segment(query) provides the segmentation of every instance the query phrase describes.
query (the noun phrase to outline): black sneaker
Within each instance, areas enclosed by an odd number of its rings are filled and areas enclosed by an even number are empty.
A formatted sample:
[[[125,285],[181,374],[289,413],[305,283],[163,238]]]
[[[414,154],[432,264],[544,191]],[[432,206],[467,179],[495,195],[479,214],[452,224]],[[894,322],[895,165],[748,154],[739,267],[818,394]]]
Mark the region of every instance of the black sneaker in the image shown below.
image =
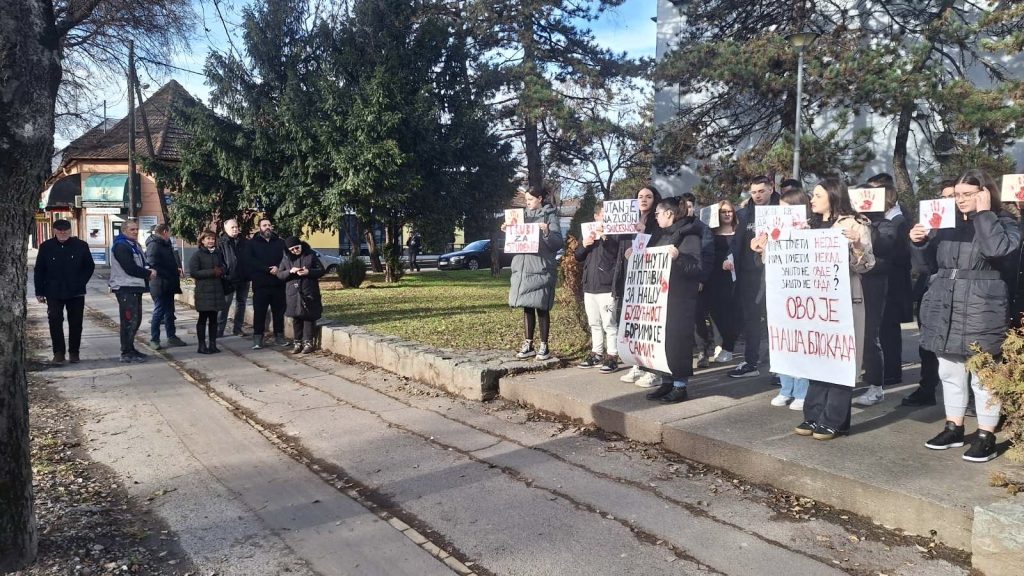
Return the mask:
[[[814,432],[817,425],[813,422],[809,421],[805,421],[795,427],[794,431],[797,435],[806,436],[811,436]]]
[[[661,403],[669,404],[682,402],[688,399],[687,387],[677,387],[673,386],[671,391],[666,395],[660,399]]]
[[[902,399],[901,406],[908,407],[934,406],[936,403],[935,394],[934,390],[929,391],[922,387],[921,387]]]
[[[819,424],[815,424],[814,428],[812,432],[812,437],[817,440],[825,441],[834,439],[835,437],[839,435],[839,431],[828,426]]]
[[[649,400],[659,400],[663,398],[673,391],[674,387],[672,382],[663,382],[658,388],[653,391],[646,394],[646,398]]]
[[[133,357],[129,354],[121,354],[120,357],[119,362],[122,363],[129,364],[134,362],[134,361]]]
[[[581,362],[577,364],[577,368],[592,368],[600,365],[601,361],[600,356],[596,353],[591,353],[586,356]]]
[[[549,350],[547,342],[541,342],[537,350],[535,359],[539,361],[549,360],[551,357]]]
[[[738,366],[728,373],[728,376],[733,378],[754,377],[761,375],[757,367],[746,362],[742,362]]]
[[[618,370],[618,363],[617,359],[613,356],[606,356],[600,367],[600,372],[607,374],[612,373]]]
[[[942,432],[924,444],[927,448],[935,450],[942,450],[964,446],[964,427],[955,425],[952,421],[947,421]]]
[[[998,453],[996,447],[996,437],[995,433],[982,430],[978,430],[975,438],[970,447],[962,456],[963,460],[973,462],[987,462],[997,457]]]
[[[524,340],[523,344],[520,349],[516,356],[517,358],[522,359],[529,358],[535,355],[536,353],[533,348],[532,341],[530,340]]]

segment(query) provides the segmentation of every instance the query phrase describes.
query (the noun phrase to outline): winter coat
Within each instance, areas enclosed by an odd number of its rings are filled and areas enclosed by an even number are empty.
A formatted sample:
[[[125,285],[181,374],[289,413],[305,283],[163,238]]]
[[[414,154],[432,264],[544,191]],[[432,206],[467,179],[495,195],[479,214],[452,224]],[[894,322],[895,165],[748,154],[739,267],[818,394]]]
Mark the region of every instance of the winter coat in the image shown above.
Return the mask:
[[[195,302],[194,306],[197,311],[204,312],[219,311],[225,309],[225,293],[223,283],[223,276],[225,267],[222,255],[216,247],[213,252],[201,246],[191,257],[189,263],[189,274],[195,281],[194,298]]]
[[[92,275],[95,267],[88,244],[76,237],[71,237],[63,244],[55,238],[48,239],[41,244],[38,251],[34,271],[35,294],[49,299],[64,300],[86,295],[86,286]]]
[[[156,234],[151,234],[146,241],[146,258],[152,269],[156,270],[157,275],[150,283],[150,293],[154,299],[169,297],[181,293],[179,267],[177,257],[170,242]]]
[[[546,236],[542,231],[539,246],[539,252],[535,254],[515,254],[511,264],[512,272],[508,302],[510,307],[524,307],[549,310],[553,307],[558,273],[555,255],[564,245],[557,212],[553,206],[546,204],[535,210],[525,210],[525,223],[548,223],[548,232]]]
[[[583,293],[598,294],[610,293],[616,298],[622,293],[616,285],[616,268],[620,250],[621,236],[617,235],[598,237],[592,245],[586,246],[580,243],[574,254],[575,261],[584,263],[583,278]]]
[[[275,274],[270,273],[269,269],[279,264],[284,256],[285,248],[285,242],[275,234],[271,233],[269,240],[258,233],[243,244],[244,261],[243,265],[252,283],[253,290],[264,288],[274,288],[283,287],[284,281]]]
[[[665,350],[671,374],[662,374],[676,379],[687,378],[693,374],[693,354],[699,285],[701,276],[702,246],[702,230],[694,217],[687,217],[676,221],[673,225],[656,231],[652,236],[649,247],[674,246],[680,251],[678,257],[672,261],[670,276],[665,331]]]
[[[986,210],[957,218],[957,228],[933,230],[922,244],[914,244],[913,257],[924,260],[924,265],[935,265],[938,272],[932,276],[920,307],[921,347],[937,354],[946,354],[964,357],[972,355],[971,344],[977,344],[982,351],[998,356],[1008,329],[1009,296],[1007,285],[1000,272],[1006,258],[1020,247],[1021,237],[1018,224],[1010,215]]]
[[[150,271],[142,249],[136,241],[130,239],[122,233],[115,238],[111,250],[112,256],[110,274],[107,285],[115,292],[134,293],[145,293],[148,289]]]
[[[706,223],[695,217],[694,224],[700,228],[701,234],[701,272],[700,283],[705,285],[709,283],[713,270],[713,266],[715,259],[715,236],[713,231]]]
[[[224,260],[225,268],[225,279],[232,289],[237,285],[248,280],[244,264],[245,247],[246,241],[244,237],[240,234],[233,238],[225,234],[221,234],[217,242],[217,246],[221,253]]]
[[[325,275],[326,271],[319,259],[309,246],[303,241],[301,254],[297,256],[286,252],[278,265],[278,278],[286,282],[286,307],[285,316],[308,321],[318,320],[322,315],[322,301],[319,283],[319,279]],[[308,276],[300,276],[289,271],[294,267],[308,269]]]
[[[849,247],[849,273],[857,358],[855,374],[860,374],[863,361],[863,353],[865,346],[865,314],[864,291],[862,285],[862,276],[875,267],[875,261],[873,253],[872,236],[868,220],[861,216],[852,216],[848,215],[839,217],[830,227],[842,230],[853,230],[859,233],[861,245],[859,248]],[[824,226],[829,228],[829,223],[825,221]]]

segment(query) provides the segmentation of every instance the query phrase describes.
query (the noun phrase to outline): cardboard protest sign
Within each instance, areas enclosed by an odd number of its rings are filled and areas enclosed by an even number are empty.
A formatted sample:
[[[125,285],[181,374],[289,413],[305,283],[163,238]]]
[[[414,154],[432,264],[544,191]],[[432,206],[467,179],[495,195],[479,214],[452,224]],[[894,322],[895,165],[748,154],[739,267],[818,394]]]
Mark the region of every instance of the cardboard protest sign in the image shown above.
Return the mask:
[[[854,209],[861,213],[876,212],[881,212],[885,211],[885,188],[851,188],[849,192],[851,203]]]
[[[1002,177],[1002,185],[1000,198],[1002,202],[1024,202],[1024,174],[1007,174]]]
[[[640,222],[640,216],[639,202],[634,199],[605,201],[603,213],[604,235],[633,234],[637,232],[637,226]]]
[[[589,237],[592,233],[595,235],[595,239],[600,237],[602,234],[602,222],[594,221],[596,222],[586,222],[581,224],[581,241]]]
[[[506,234],[504,251],[507,253],[517,254],[522,253],[536,253],[539,251],[540,231],[540,223],[532,223],[530,224],[521,224],[506,227],[505,234]]]
[[[506,226],[513,226],[525,223],[525,210],[521,208],[517,209],[508,209],[504,210],[504,222]]]
[[[668,298],[672,260],[668,245],[632,253],[628,261],[617,337],[618,351],[624,362],[653,369],[665,373],[670,373],[665,345]]]
[[[702,208],[699,213],[700,220],[706,224],[710,228],[714,229],[720,226],[719,204],[716,204]]]
[[[942,198],[944,199],[924,200],[921,201],[919,207],[919,221],[926,229],[942,229],[955,227],[955,200],[951,198]]]
[[[764,254],[765,266],[766,300],[771,372],[854,387],[857,379],[857,353],[849,273],[849,243],[838,228],[813,230],[793,230],[789,239],[768,241]]]
[[[641,253],[646,250],[652,235],[641,233],[637,233],[632,242],[631,247],[633,253]]]
[[[790,237],[790,232],[795,229],[807,228],[807,207],[802,205],[789,206],[779,205],[773,206],[755,206],[755,235],[768,234],[770,240],[786,239]]]

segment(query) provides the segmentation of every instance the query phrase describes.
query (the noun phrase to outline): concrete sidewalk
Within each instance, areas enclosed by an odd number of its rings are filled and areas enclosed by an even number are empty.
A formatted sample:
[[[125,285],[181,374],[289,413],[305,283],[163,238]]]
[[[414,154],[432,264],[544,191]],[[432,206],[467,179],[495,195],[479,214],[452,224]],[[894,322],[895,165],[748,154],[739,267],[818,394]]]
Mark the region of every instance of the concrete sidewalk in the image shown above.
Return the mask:
[[[899,407],[900,399],[916,388],[919,374],[918,364],[907,364],[903,373],[906,384],[888,388],[883,403],[867,408],[854,407],[851,434],[826,443],[795,435],[792,428],[802,421],[802,412],[770,406],[769,400],[778,393],[764,368],[760,378],[731,379],[726,376],[731,364],[701,371],[690,381],[690,399],[682,404],[664,405],[644,399],[645,390],[619,381],[622,371],[611,375],[575,368],[501,379],[500,396],[552,413],[566,416],[639,441],[662,444],[668,449],[690,459],[733,472],[756,482],[766,483],[868,517],[877,522],[922,535],[934,534],[940,541],[970,551],[975,507],[1013,500],[1004,489],[989,486],[990,475],[1005,468],[1020,478],[1021,468],[1002,457],[987,464],[972,464],[961,460],[962,450],[935,451],[924,448],[924,442],[940,431],[945,418],[940,398],[937,406],[915,409]],[[916,363],[917,332],[905,329],[905,357]],[[972,433],[977,422],[968,417],[967,430]]]

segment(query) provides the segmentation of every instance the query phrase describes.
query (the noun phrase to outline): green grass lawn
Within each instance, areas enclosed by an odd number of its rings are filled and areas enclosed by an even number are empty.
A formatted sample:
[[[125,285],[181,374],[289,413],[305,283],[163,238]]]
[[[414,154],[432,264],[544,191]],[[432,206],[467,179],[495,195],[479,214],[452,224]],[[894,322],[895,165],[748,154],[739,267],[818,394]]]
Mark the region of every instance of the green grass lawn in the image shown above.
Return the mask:
[[[396,284],[385,284],[380,275],[370,275],[366,283],[356,289],[323,289],[324,317],[348,324],[363,326],[377,333],[394,335],[442,348],[510,350],[517,349],[523,340],[523,322],[521,309],[510,309],[507,303],[510,271],[505,270],[496,278],[487,270],[473,271],[442,271],[407,274]],[[549,345],[559,357],[575,357],[589,345],[589,337],[569,315],[569,311],[556,305],[552,313],[552,324]]]

